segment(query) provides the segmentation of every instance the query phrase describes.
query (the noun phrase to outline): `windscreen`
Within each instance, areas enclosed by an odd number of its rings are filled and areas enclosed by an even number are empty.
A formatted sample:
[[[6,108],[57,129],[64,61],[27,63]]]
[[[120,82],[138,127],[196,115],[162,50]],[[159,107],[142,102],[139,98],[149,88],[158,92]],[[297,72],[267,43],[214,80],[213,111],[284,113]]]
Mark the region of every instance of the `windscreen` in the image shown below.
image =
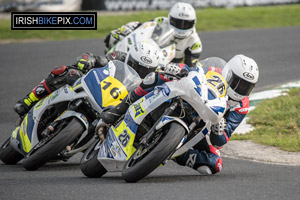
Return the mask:
[[[114,78],[118,79],[127,89],[129,91],[131,91],[138,87],[138,86],[141,82],[141,78],[140,77],[135,70],[125,63],[122,62],[117,60],[114,60],[113,63],[116,69],[115,73]]]

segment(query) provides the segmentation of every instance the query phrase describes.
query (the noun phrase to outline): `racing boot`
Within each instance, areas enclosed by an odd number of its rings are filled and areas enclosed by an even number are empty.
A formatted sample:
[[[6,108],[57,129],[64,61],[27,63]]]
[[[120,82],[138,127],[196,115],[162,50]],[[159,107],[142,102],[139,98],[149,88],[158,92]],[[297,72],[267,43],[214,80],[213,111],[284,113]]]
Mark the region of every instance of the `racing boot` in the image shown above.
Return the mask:
[[[205,151],[206,150],[199,151],[196,149],[190,149],[184,154],[174,159],[174,161],[178,163],[179,165],[186,166],[190,167],[197,171],[202,175],[206,175],[213,174],[217,173],[221,171],[223,166],[222,163],[222,159],[217,155],[216,154]]]
[[[39,85],[32,90],[32,92],[31,92],[22,99],[17,102],[14,106],[13,109],[18,115],[23,116],[28,113],[28,112],[38,101],[46,96],[51,93],[51,92],[46,85],[45,80],[43,80]]]
[[[114,107],[108,110],[104,111],[101,113],[101,117],[104,122],[108,124],[112,124],[118,120],[116,119],[118,119],[126,112],[128,108],[133,102],[137,100],[135,96],[130,92],[122,101],[121,103]]]

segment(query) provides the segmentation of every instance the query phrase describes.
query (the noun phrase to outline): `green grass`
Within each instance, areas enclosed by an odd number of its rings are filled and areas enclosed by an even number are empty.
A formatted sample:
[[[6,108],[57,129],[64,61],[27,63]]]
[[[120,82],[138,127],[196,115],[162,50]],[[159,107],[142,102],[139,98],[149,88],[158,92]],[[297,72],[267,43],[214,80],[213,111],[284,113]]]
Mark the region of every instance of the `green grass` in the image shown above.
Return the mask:
[[[209,8],[197,10],[197,22],[196,27],[198,31],[232,30],[235,29],[262,28],[294,26],[300,26],[300,4],[294,4],[292,5],[269,6],[257,7],[244,7],[232,9],[218,8]],[[167,16],[168,11],[146,11],[142,12],[129,12],[126,14],[117,14],[113,15],[103,14],[98,14],[98,30],[11,30],[10,20],[6,19],[0,20],[0,40],[5,40],[9,39],[16,40],[31,39],[54,40],[98,38],[102,38],[112,30],[117,28],[126,23],[132,21],[139,21],[143,22],[148,21],[158,16]]]
[[[265,100],[258,104],[255,109],[249,113],[249,119],[248,123],[252,124],[256,128],[249,133],[244,135],[236,134],[232,136],[232,139],[237,140],[251,140],[257,143],[277,147],[282,150],[300,152],[300,88],[296,89],[291,89],[287,96],[281,96],[273,99]]]

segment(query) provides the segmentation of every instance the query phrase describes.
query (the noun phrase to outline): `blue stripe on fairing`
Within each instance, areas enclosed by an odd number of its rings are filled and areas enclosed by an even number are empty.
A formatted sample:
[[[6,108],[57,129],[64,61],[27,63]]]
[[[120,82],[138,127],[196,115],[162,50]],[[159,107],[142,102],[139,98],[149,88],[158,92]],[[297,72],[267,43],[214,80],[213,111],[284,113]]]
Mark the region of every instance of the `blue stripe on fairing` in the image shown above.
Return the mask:
[[[223,113],[225,109],[224,107],[216,106],[211,106],[210,108],[217,114],[219,115],[219,111],[221,113]]]
[[[106,67],[101,67],[103,68],[96,68],[91,70],[84,79],[84,80],[93,96],[96,101],[101,108],[103,108],[102,103],[102,95],[100,82],[105,79],[105,78],[109,76],[103,73],[104,70],[107,70]],[[97,78],[99,80],[99,84],[97,80]]]
[[[194,81],[194,82],[196,86],[195,88],[194,86],[195,91],[201,96],[201,88],[199,87],[200,83],[199,79],[198,79],[196,75],[195,78],[194,76],[192,80]]]
[[[35,124],[33,118],[33,109],[32,109],[28,112],[27,121],[27,128],[26,132],[27,130],[27,135],[31,143],[31,139],[34,125]]]
[[[125,116],[123,121],[125,122],[127,126],[131,131],[133,134],[137,134],[136,133],[138,126],[133,119],[129,113],[130,112],[126,112]]]

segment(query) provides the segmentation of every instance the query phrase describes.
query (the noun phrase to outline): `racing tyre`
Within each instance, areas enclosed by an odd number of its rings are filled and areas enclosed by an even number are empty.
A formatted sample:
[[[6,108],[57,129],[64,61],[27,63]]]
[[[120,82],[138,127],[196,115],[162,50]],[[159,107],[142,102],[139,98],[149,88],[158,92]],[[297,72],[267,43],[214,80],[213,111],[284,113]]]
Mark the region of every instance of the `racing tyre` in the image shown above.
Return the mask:
[[[98,151],[99,151],[99,147],[101,143],[99,141],[101,140],[95,140],[92,144],[86,151],[83,156],[81,160],[80,166],[82,173],[86,176],[90,178],[99,178],[103,176],[107,171],[97,159]]]
[[[82,124],[77,118],[73,118],[64,128],[56,130],[59,133],[55,133],[55,136],[45,143],[38,148],[37,149],[33,148],[33,150],[24,158],[23,163],[23,167],[28,170],[35,170],[41,167],[47,162],[52,159],[56,157],[58,153],[59,153],[70,144],[81,134],[84,132],[85,128]]]
[[[19,162],[24,156],[15,150],[10,144],[10,138],[8,138],[3,144],[1,147],[0,152],[0,158],[2,162],[9,165],[13,165]]]
[[[169,129],[165,131],[165,134],[161,134],[160,138],[154,138],[152,142],[148,146],[141,145],[127,161],[122,172],[122,176],[125,181],[133,183],[138,181],[143,178],[149,174],[168,158],[173,152],[176,148],[184,136],[185,134],[185,130],[183,126],[175,122],[172,122]]]

